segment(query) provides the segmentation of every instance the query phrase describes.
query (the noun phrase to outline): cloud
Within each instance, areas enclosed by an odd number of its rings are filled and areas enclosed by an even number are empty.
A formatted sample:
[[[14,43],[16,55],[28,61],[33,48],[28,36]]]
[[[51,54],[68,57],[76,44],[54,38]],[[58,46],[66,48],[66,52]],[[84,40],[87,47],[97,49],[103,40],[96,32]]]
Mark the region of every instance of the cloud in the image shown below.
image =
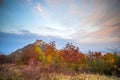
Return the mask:
[[[5,33],[0,33],[0,41],[3,47],[4,45],[8,46],[8,48],[12,48],[10,46],[15,42],[14,46],[15,46],[21,43],[29,43],[35,40],[35,39],[39,39],[48,40],[55,40],[59,42],[57,43],[63,44],[64,41],[68,41],[71,40],[71,42],[78,42],[76,43],[79,47],[79,44],[83,44],[81,45],[84,50],[85,50],[87,46],[87,49],[96,48],[102,48],[111,45],[111,44],[118,45],[120,44],[120,9],[120,0],[27,0],[15,1],[15,0],[10,2],[4,3],[0,4],[1,5],[5,4],[6,7],[0,12],[2,12],[6,14],[3,16],[6,16],[4,21],[1,21],[7,25],[1,24],[0,27],[0,31],[2,31]],[[9,8],[7,13],[7,9],[5,13],[5,8]],[[24,25],[23,27],[19,26],[20,25],[19,24]],[[22,10],[20,5],[24,6],[23,7]],[[13,17],[13,16],[19,16],[14,18]],[[9,14],[9,10],[12,13]],[[14,23],[18,25],[15,26]],[[5,44],[10,44],[9,46]],[[20,13],[21,14],[16,14],[16,13]],[[5,48],[4,52],[7,49]],[[15,5],[19,5],[20,6],[17,6]],[[1,1],[3,1],[4,0],[0,0]],[[12,6],[10,5],[13,4]],[[0,48],[1,50],[1,45]]]
[[[80,43],[84,42],[85,43],[104,43],[108,42],[107,40],[108,38],[109,42],[119,41],[119,30],[120,24],[119,26],[120,21],[120,17],[119,15],[120,13],[119,8],[120,8],[119,4],[119,0],[110,1],[108,0],[97,0],[93,1],[87,0],[46,0],[40,1],[26,0],[31,3],[32,3],[32,8],[34,5],[34,10],[38,12],[36,13],[39,14],[38,18],[37,18],[40,23],[36,24],[34,24],[28,28],[27,26],[23,31],[21,31],[17,30],[17,32],[21,33],[23,32],[23,34],[25,29],[26,31],[24,32],[29,33],[27,31],[31,32],[32,33],[44,36],[60,37],[61,38],[67,39],[71,39]],[[33,21],[34,23],[34,20]]]
[[[69,33],[70,35],[71,31],[71,30],[67,33],[66,34],[66,30],[70,30],[64,27],[63,29],[63,27],[55,26],[41,26],[37,25],[39,26],[30,26],[29,29],[25,29],[31,32],[32,33],[44,36],[47,37],[45,36],[57,37],[65,39],[70,39]]]
[[[32,3],[34,1],[32,0],[27,0],[28,3]]]
[[[74,0],[45,0],[46,4],[51,7],[54,8],[59,9],[65,7],[66,7],[70,4],[74,3],[76,1]]]
[[[41,14],[46,12],[44,10],[43,8],[40,4],[39,2],[36,6],[36,8]]]
[[[23,33],[21,34],[10,33],[2,32],[0,30],[0,43],[1,47],[0,45],[0,51],[4,53],[8,53],[7,54],[12,52],[25,46],[34,42],[35,42],[35,40],[39,39],[44,41],[48,43],[51,41],[56,41],[56,45],[59,50],[61,48],[69,41],[71,40],[63,39],[57,37],[45,36],[47,37],[43,36],[29,32],[29,31],[23,29],[19,31]]]
[[[54,23],[51,27],[51,25],[46,25],[50,27],[38,27],[38,30],[36,30],[37,28],[34,30],[40,34],[46,36],[54,36],[61,37],[66,39],[67,38],[74,40],[80,43],[84,42],[85,43],[104,43],[108,42],[107,40],[108,38],[109,42],[119,41],[119,36],[118,38],[119,33],[119,25],[117,25],[118,22],[119,24],[120,19],[119,12],[120,12],[118,7],[120,7],[118,2],[120,1],[116,0],[114,1],[102,0],[103,1],[98,0],[94,1],[84,0],[44,0],[45,4],[37,3],[36,8],[39,11],[40,15],[44,17],[47,22],[56,23],[60,26],[56,26]],[[38,31],[40,29],[44,30],[40,32],[38,32]],[[118,27],[115,27],[115,23],[116,24]],[[98,6],[99,5],[101,6]]]
[[[23,35],[21,34],[25,35],[29,35],[34,34],[29,31],[24,29],[21,29],[17,32],[19,32],[19,34]]]
[[[34,8],[38,11],[41,16],[42,17],[44,18],[42,19],[48,20],[52,19],[51,18],[50,12],[42,5],[38,2],[35,6]]]
[[[105,1],[101,1],[97,0],[91,3],[92,4],[90,10],[89,9],[88,13],[84,14],[83,13],[78,11],[78,14],[83,14],[83,19],[81,18],[79,18],[80,23],[79,24],[77,27],[77,29],[75,33],[71,35],[73,40],[74,40],[80,43],[91,43],[95,44],[99,43],[116,42],[120,42],[120,36],[119,38],[120,33],[120,29],[119,26],[120,28],[119,22],[120,24],[120,15],[119,17],[120,11],[118,10],[120,7],[120,5],[118,8],[118,5],[117,0],[115,1],[109,1],[111,2]],[[100,5],[102,6],[97,6]],[[85,11],[84,9],[83,12]],[[86,5],[88,5],[87,3]],[[76,10],[77,12],[77,9]]]
[[[50,27],[46,27],[46,30],[49,30],[54,32],[55,31],[59,32],[61,30],[54,28]]]

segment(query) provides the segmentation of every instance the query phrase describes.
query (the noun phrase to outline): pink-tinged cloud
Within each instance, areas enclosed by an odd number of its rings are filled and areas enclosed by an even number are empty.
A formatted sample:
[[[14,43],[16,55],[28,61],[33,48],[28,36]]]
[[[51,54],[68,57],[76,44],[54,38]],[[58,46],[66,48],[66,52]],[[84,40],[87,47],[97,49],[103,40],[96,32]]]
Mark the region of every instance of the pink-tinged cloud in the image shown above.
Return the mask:
[[[118,29],[118,27],[104,27],[94,32],[92,32],[89,34],[88,35],[98,38],[107,37],[111,36],[111,35],[113,32],[114,31]]]
[[[120,37],[119,38],[120,30],[120,9],[120,1],[118,0],[37,0],[26,0],[32,4],[28,5],[33,9],[34,9],[35,13],[37,13],[37,15],[32,15],[30,16],[29,20],[30,18],[33,22],[32,26],[34,26],[36,27],[34,27],[24,28],[31,32],[36,34],[48,36],[55,36],[65,38],[65,39],[68,38],[81,43],[83,42],[86,43],[104,43],[114,41],[119,41]],[[44,26],[49,26],[48,28],[44,27],[43,29],[42,27]],[[39,22],[38,23],[37,25],[35,21]],[[32,24],[28,22],[30,26]],[[35,26],[41,26],[39,28]],[[37,21],[36,18],[33,17],[37,17]],[[41,28],[42,30],[40,33]],[[32,19],[31,17],[32,16]]]

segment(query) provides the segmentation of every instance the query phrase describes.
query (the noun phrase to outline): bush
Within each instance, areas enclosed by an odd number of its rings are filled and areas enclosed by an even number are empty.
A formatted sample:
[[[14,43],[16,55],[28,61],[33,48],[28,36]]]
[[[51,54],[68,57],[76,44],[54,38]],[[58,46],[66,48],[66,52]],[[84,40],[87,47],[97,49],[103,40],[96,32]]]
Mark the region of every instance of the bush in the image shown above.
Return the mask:
[[[24,80],[21,73],[14,67],[14,65],[5,64],[5,65],[0,66],[0,80]]]

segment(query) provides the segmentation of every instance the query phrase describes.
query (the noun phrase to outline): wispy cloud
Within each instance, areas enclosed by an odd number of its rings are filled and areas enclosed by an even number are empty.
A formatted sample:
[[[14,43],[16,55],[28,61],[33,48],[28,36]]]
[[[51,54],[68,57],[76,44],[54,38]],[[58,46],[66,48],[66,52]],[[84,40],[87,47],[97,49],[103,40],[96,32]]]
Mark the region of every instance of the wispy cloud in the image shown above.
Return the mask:
[[[24,30],[26,30],[32,33],[40,35],[45,36],[57,37],[65,39],[70,39],[75,41],[79,43],[84,43],[97,44],[99,43],[104,44],[110,42],[108,43],[120,42],[120,36],[119,38],[120,32],[120,8],[120,0],[26,0],[26,1],[31,4],[27,4],[27,8],[28,7],[25,11],[27,12],[25,15],[23,10],[23,15],[25,18],[20,20],[18,19],[21,17],[18,17],[14,20],[12,22],[19,20],[19,21],[15,24],[19,23],[20,24],[24,24],[26,25],[22,28],[15,27],[11,28],[4,28],[4,31],[14,32],[15,30],[16,34],[18,32],[20,33],[24,32]],[[27,9],[32,10],[33,10],[35,14],[29,14],[29,13]],[[15,12],[16,12],[18,11],[15,9],[16,11],[12,10]],[[20,31],[18,31],[24,29],[22,32]],[[14,5],[12,8],[15,7]],[[23,21],[24,23],[21,22]],[[31,19],[31,23],[30,21]]]
[[[90,11],[88,13],[84,14],[82,12],[80,13],[78,11],[78,14],[83,14],[84,15],[83,19],[80,19],[80,22],[78,28],[74,34],[72,34],[73,39],[80,43],[103,43],[120,41],[120,37],[118,35],[120,30],[119,26],[120,28],[119,22],[120,24],[120,19],[118,7],[116,7],[116,3],[118,5],[117,1],[110,1],[112,2],[105,1],[101,1],[97,0],[92,3]],[[119,24],[117,26],[113,25],[115,24]],[[114,35],[117,34],[117,36]],[[100,6],[97,5],[102,5]],[[83,11],[85,11],[84,9]]]
[[[38,3],[35,8],[42,14],[45,14],[45,10],[43,8],[40,4],[41,3]]]
[[[35,6],[34,8],[38,11],[41,17],[43,17],[43,19],[48,20],[52,19],[51,18],[49,11],[43,6],[38,2]]]
[[[47,22],[53,23],[51,27],[51,25],[44,25],[44,27],[40,25],[40,27],[36,27],[33,29],[37,32],[36,33],[46,36],[56,36],[64,38],[69,38],[76,41],[80,43],[84,42],[85,43],[104,43],[108,42],[107,40],[108,38],[109,42],[114,41],[119,41],[119,36],[118,38],[119,32],[119,27],[120,25],[115,26],[115,24],[118,24],[120,20],[119,12],[120,12],[118,7],[120,7],[118,2],[120,1],[116,0],[114,1],[102,0],[103,1],[98,0],[94,1],[76,0],[44,0],[44,6],[42,3],[38,2],[37,3],[35,6],[35,8],[39,13],[46,21]],[[41,32],[37,31],[40,29],[44,30]],[[59,23],[57,27],[54,23]],[[45,26],[49,26],[50,27],[45,27]],[[99,5],[101,6],[98,6]]]

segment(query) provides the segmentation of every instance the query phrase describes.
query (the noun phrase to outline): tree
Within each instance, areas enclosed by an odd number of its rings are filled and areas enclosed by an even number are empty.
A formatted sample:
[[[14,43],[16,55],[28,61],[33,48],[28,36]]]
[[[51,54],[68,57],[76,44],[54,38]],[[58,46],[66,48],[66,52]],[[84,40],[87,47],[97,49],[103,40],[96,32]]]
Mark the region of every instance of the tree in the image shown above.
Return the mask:
[[[63,49],[62,50],[62,56],[65,61],[75,63],[80,62],[80,59],[84,57],[84,56],[79,50],[79,48],[73,45],[71,44],[73,43],[67,43]]]

